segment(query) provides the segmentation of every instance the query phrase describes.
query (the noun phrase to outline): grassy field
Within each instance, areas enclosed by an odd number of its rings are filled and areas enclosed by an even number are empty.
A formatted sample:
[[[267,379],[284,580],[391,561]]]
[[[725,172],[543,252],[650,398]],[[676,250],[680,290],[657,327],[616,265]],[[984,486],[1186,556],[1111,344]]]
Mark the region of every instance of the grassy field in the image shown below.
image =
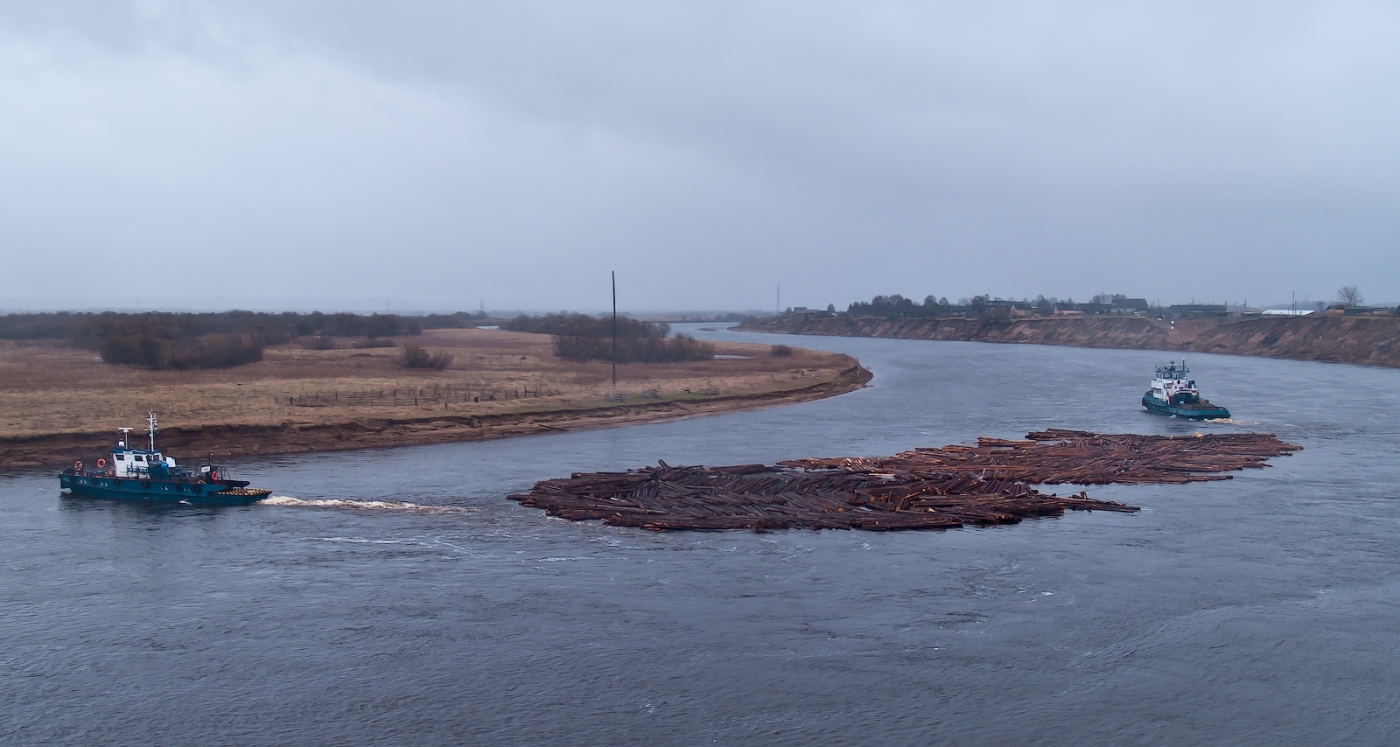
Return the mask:
[[[191,371],[158,371],[102,363],[95,352],[70,348],[5,344],[0,349],[0,442],[16,442],[65,435],[115,434],[117,426],[140,427],[146,410],[157,410],[163,430],[175,431],[230,426],[294,431],[349,423],[418,421],[447,417],[498,420],[516,414],[578,413],[593,410],[644,409],[659,403],[714,402],[704,411],[745,408],[757,397],[810,391],[848,379],[856,361],[846,356],[794,348],[789,356],[773,356],[768,345],[718,343],[716,359],[702,362],[620,365],[616,394],[610,384],[610,363],[574,363],[554,357],[549,336],[496,330],[443,329],[399,341],[455,356],[446,370],[405,369],[399,364],[400,348],[349,348],[353,340],[340,340],[340,350],[309,350],[295,344],[268,348],[263,361],[230,369]],[[256,451],[280,451],[275,442]]]

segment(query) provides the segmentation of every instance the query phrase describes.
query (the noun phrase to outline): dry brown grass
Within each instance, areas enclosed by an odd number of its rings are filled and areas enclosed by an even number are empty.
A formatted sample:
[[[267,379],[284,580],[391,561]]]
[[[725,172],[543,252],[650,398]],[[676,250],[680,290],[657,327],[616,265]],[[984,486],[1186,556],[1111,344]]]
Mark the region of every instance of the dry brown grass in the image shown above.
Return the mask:
[[[445,371],[407,370],[398,365],[399,348],[306,350],[295,344],[269,348],[261,362],[224,370],[158,371],[102,363],[95,353],[68,347],[0,345],[0,438],[107,432],[125,425],[138,426],[146,410],[157,410],[163,426],[178,428],[217,425],[285,426],[348,423],[371,418],[415,418],[445,412],[455,415],[483,415],[616,406],[603,398],[610,390],[610,363],[574,363],[555,358],[549,336],[493,330],[431,330],[410,341],[427,349],[451,353],[455,360]],[[655,402],[640,396],[645,390],[659,390],[664,400],[702,398],[700,391],[718,389],[723,396],[789,391],[836,380],[838,373],[856,363],[849,357],[797,348],[790,357],[772,357],[767,345],[719,343],[716,353],[746,357],[666,364],[630,364],[618,366],[618,391],[629,393],[629,402]],[[536,398],[431,405],[302,407],[287,405],[288,396],[317,392],[429,389],[433,386],[500,390],[543,389],[557,394]]]

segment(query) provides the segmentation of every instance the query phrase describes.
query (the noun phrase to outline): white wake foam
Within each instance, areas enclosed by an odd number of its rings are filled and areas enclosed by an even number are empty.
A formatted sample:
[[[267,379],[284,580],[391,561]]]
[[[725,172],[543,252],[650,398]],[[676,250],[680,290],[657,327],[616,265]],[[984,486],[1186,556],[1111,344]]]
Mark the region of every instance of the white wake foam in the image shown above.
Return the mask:
[[[391,510],[433,512],[467,512],[473,509],[451,506],[434,506],[405,502],[383,501],[376,500],[364,501],[345,499],[316,499],[308,500],[287,496],[274,495],[259,501],[258,505],[289,507],[334,508],[365,510]]]
[[[1215,424],[1250,427],[1268,426],[1271,427],[1278,425],[1282,425],[1286,426],[1289,424],[1270,424],[1261,422],[1237,420],[1230,418],[1219,418],[1217,419],[1209,419],[1203,422]]]

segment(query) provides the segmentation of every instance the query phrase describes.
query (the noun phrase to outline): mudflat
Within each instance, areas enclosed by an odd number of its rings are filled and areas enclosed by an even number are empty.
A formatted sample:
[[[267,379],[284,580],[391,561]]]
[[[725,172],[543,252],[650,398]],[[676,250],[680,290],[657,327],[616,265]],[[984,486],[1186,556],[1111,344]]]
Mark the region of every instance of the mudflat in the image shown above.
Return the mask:
[[[75,348],[5,344],[0,349],[0,468],[51,467],[93,457],[114,439],[118,426],[140,427],[146,410],[156,410],[161,424],[160,445],[174,454],[231,456],[361,448],[474,440],[666,420],[817,399],[860,388],[871,376],[850,356],[795,348],[787,355],[775,355],[768,344],[716,343],[716,358],[708,361],[618,365],[616,390],[612,386],[610,362],[575,363],[555,357],[550,336],[485,329],[444,329],[396,340],[454,356],[446,370],[403,368],[400,347],[354,349],[346,339],[334,350],[308,350],[294,344],[267,348],[263,361],[224,370],[160,371],[103,363],[95,352]]]

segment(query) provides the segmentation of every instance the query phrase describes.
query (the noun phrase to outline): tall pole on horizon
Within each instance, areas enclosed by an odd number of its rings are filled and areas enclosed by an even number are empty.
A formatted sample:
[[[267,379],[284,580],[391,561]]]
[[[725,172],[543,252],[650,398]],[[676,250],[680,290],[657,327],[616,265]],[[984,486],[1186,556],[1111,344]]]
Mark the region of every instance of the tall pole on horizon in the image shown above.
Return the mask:
[[[612,285],[612,303],[613,307],[612,330],[612,386],[614,390],[616,389],[617,377],[617,312],[615,271],[611,271]]]

